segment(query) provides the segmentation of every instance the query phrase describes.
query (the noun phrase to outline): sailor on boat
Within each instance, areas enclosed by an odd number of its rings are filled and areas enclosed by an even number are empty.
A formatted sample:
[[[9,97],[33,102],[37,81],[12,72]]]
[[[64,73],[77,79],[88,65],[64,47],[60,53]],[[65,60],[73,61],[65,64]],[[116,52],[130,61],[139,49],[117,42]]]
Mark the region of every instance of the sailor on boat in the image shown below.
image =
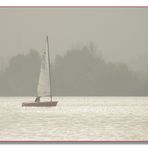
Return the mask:
[[[35,102],[40,102],[40,96],[38,97],[36,97]]]

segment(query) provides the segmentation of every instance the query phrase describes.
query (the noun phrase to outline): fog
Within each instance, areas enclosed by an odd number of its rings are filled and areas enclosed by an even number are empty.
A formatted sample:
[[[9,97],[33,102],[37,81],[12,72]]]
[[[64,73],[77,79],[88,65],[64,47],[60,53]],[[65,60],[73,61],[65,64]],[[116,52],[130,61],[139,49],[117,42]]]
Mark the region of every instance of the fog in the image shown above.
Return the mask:
[[[106,61],[117,62],[122,62],[128,65],[132,69],[141,72],[148,73],[147,63],[148,64],[147,55],[148,57],[148,26],[148,8],[0,8],[0,56],[5,59],[9,59],[13,56],[24,53],[24,54],[28,53],[30,49],[34,49],[38,51],[42,49],[44,45],[45,36],[48,35],[50,40],[51,56],[53,58],[58,54],[62,55],[68,50],[76,44],[82,46],[88,44],[92,41],[95,45],[99,53],[101,53]]]

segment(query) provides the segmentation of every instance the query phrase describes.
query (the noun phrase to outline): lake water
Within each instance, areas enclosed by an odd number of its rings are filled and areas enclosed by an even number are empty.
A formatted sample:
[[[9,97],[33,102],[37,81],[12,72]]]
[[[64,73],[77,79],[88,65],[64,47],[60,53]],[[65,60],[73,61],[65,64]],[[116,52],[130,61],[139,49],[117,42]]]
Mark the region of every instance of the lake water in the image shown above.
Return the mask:
[[[21,107],[22,102],[33,101],[35,98],[27,97],[0,97],[0,140],[34,140],[48,141],[75,140],[97,140],[101,141],[116,140],[148,140],[148,97],[55,97],[54,100],[59,100],[57,107]]]

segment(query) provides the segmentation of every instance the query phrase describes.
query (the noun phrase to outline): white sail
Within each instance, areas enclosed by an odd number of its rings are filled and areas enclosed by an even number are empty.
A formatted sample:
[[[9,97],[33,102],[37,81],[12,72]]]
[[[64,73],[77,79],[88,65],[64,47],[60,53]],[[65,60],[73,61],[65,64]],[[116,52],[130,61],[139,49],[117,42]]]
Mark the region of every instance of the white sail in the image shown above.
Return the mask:
[[[46,48],[44,49],[43,50],[41,62],[41,66],[39,79],[38,86],[38,96],[50,96],[50,85],[49,70],[49,60],[48,53],[47,40],[46,43]]]

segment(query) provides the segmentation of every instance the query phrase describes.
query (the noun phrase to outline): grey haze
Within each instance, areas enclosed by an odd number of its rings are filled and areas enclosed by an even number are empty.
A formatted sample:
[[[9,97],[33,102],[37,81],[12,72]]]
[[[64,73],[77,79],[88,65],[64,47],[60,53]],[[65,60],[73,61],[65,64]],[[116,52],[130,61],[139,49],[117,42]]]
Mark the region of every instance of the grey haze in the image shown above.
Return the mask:
[[[50,47],[52,50],[52,59],[58,54],[63,54],[73,46],[76,44],[82,45],[87,44],[91,41],[93,41],[97,47],[98,51],[101,52],[105,60],[115,62],[122,62],[128,64],[132,70],[136,70],[147,73],[148,69],[148,62],[147,58],[148,54],[148,8],[0,8],[0,56],[5,59],[9,59],[9,57],[16,55],[20,53],[27,53],[31,49],[35,49],[39,51],[43,46],[45,37],[48,33],[50,41]]]

